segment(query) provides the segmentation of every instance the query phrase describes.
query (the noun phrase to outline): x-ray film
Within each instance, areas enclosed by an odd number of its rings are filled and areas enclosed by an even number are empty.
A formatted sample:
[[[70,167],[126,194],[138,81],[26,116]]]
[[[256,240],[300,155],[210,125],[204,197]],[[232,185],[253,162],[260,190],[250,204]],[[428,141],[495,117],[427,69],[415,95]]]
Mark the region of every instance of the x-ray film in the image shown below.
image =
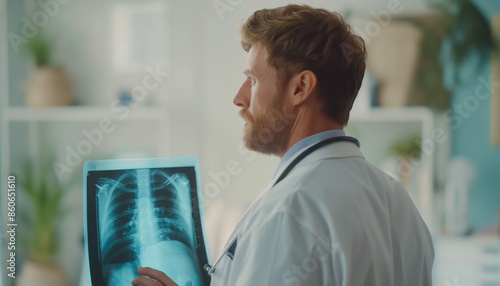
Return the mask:
[[[197,161],[193,158],[161,158],[157,159],[88,161],[84,167],[85,211],[85,239],[88,279],[90,285],[102,285],[113,286],[130,285],[132,280],[138,276],[137,271],[138,267],[149,267],[160,270],[181,286],[209,286],[209,277],[202,268],[208,263],[203,232]]]

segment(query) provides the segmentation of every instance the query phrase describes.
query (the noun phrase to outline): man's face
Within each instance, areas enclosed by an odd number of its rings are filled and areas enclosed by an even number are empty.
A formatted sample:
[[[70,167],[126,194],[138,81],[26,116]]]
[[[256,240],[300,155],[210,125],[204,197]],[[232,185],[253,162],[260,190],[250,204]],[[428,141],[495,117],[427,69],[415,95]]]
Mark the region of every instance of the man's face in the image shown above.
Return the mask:
[[[290,135],[292,118],[287,110],[290,110],[290,103],[287,99],[285,85],[279,84],[279,79],[276,69],[267,63],[267,52],[261,45],[255,44],[249,51],[244,73],[247,77],[234,99],[233,103],[241,108],[240,115],[246,122],[244,129],[244,142],[247,148],[265,154],[272,154],[280,156],[285,152]]]

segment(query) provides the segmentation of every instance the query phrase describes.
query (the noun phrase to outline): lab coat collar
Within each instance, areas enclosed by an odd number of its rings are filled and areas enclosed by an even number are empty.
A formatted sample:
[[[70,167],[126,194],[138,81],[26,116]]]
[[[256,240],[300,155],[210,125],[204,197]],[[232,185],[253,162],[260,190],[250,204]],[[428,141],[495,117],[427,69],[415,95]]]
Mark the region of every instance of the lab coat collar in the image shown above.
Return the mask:
[[[364,159],[364,157],[360,149],[354,144],[350,142],[336,142],[323,147],[313,152],[300,161],[294,169],[299,166],[308,164],[315,161],[323,159],[337,158],[354,157],[360,157]],[[297,157],[307,149],[311,146],[306,146],[299,151],[286,161],[277,172],[269,186],[273,186],[284,171],[293,161]]]

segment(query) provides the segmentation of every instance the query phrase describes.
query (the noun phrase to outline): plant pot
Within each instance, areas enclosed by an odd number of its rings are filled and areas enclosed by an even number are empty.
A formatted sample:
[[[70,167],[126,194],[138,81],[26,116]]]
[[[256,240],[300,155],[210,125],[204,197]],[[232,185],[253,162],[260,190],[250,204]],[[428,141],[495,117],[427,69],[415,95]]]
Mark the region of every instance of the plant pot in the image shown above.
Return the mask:
[[[69,282],[67,277],[62,267],[58,264],[45,264],[37,263],[28,260],[24,264],[21,270],[20,276],[18,278],[16,282],[16,286],[30,286],[34,285],[41,286],[69,286]]]
[[[25,86],[26,92],[26,103],[28,106],[37,107],[62,106],[71,104],[73,100],[72,92],[69,80],[65,73],[61,68],[53,67],[40,67],[35,70],[29,79]]]

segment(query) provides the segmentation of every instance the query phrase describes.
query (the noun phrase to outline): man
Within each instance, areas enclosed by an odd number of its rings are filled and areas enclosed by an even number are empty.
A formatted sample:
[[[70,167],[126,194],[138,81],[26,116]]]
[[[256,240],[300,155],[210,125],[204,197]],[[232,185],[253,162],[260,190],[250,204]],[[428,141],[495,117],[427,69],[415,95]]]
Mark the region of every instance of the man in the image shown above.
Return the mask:
[[[242,46],[249,53],[244,73],[247,77],[234,99],[234,104],[241,108],[240,114],[245,120],[244,140],[248,148],[266,154],[273,154],[281,157],[273,182],[252,205],[236,227],[221,258],[212,268],[212,285],[244,286],[249,285],[309,285],[376,286],[431,285],[431,272],[434,256],[431,235],[411,200],[401,185],[365,161],[355,141],[345,137],[342,128],[347,124],[350,110],[360,87],[365,69],[365,48],[362,40],[351,33],[348,26],[339,14],[306,6],[290,5],[285,7],[255,12],[242,27]],[[133,281],[133,285],[177,285],[164,274],[149,268],[139,268],[140,277]]]

